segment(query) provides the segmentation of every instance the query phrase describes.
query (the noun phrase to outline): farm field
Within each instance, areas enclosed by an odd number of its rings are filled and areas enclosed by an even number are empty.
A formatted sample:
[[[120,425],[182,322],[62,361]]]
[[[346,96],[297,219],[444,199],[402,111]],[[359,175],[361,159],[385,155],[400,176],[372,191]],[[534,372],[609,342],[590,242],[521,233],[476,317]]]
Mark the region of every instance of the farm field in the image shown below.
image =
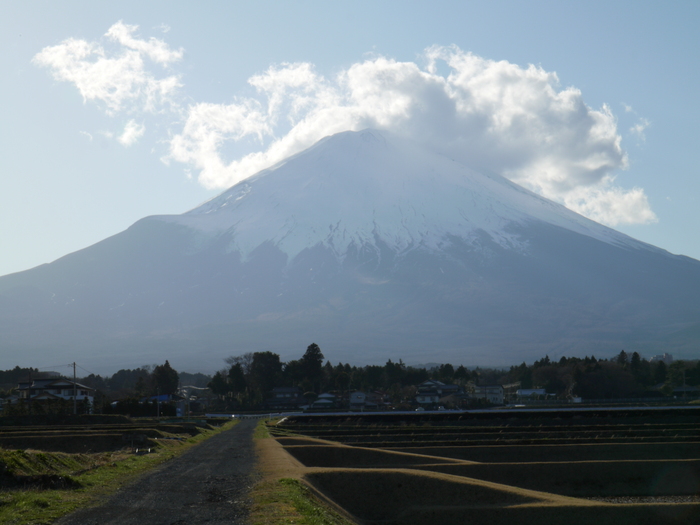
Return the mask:
[[[0,423],[0,523],[19,524],[48,523],[113,492],[126,483],[163,462],[179,455],[194,444],[217,433],[223,428],[223,421],[171,422],[160,420],[133,420],[120,416],[79,416],[51,422],[38,418],[20,421],[4,417]]]
[[[301,478],[319,495],[360,523],[422,524],[438,519],[442,524],[460,523],[489,524],[522,523],[582,525],[663,524],[700,523],[700,410],[693,408],[651,410],[607,409],[582,411],[556,410],[376,414],[320,416],[298,415],[281,420],[269,429],[283,448],[302,466]]]
[[[88,417],[82,423],[20,425],[4,424],[0,426],[0,449],[33,449],[49,452],[82,453],[101,452],[117,450],[128,446],[134,448],[155,448],[159,439],[184,439],[198,434],[205,423],[198,424],[182,422],[170,423],[153,420],[131,420],[116,416],[114,423],[91,423]]]

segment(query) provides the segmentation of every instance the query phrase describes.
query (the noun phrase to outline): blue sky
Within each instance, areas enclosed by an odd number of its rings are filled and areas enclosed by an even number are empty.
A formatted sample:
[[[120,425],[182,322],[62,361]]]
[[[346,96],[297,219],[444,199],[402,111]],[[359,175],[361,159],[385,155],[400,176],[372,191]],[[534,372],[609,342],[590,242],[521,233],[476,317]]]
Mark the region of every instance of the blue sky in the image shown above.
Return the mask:
[[[407,2],[179,2],[24,2],[0,4],[1,117],[0,122],[0,276],[42,264],[116,234],[146,215],[184,213],[259,168],[301,148],[326,133],[369,125],[390,127],[512,179],[634,237],[676,253],[700,259],[700,180],[697,88],[700,83],[700,2]]]

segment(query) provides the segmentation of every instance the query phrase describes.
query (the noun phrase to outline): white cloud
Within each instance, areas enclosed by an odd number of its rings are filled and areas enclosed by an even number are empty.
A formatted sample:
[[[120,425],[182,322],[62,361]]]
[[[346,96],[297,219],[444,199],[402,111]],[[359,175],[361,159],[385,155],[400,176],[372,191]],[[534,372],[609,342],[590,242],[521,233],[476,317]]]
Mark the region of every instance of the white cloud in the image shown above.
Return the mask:
[[[183,49],[175,50],[162,40],[136,37],[137,27],[118,22],[104,35],[115,50],[100,43],[71,39],[44,49],[33,58],[36,64],[48,67],[57,80],[73,82],[85,101],[99,102],[108,114],[161,112],[181,121],[172,124],[167,159],[179,162],[207,188],[225,188],[304,149],[329,134],[371,127],[390,130],[421,142],[475,168],[499,173],[545,196],[606,224],[642,223],[656,220],[642,189],[625,190],[615,185],[614,172],[626,168],[628,163],[617,128],[617,120],[608,106],[597,109],[587,106],[579,89],[560,86],[557,74],[533,65],[524,67],[504,61],[487,60],[455,47],[429,47],[424,53],[423,66],[374,55],[327,78],[308,63],[285,63],[271,67],[247,81],[258,93],[252,97],[236,97],[231,104],[196,102],[183,109],[176,102],[181,85],[179,75],[162,73],[182,59]],[[144,126],[131,119],[118,139],[124,145],[132,144],[144,134]],[[642,138],[649,121],[641,119],[630,131]]]
[[[122,134],[117,139],[123,146],[127,147],[132,145],[138,141],[142,137],[145,132],[145,126],[137,123],[133,119],[128,121],[126,125]]]
[[[182,58],[182,50],[172,51],[165,42],[152,38],[147,41],[134,37],[137,27],[118,22],[112,26],[106,34],[108,40],[119,45],[113,52],[99,43],[76,39],[68,39],[57,45],[44,48],[33,59],[35,64],[49,68],[56,80],[74,83],[85,101],[103,102],[106,113],[112,115],[126,108],[154,111],[160,106],[174,103],[173,97],[180,85],[179,75],[172,75],[158,78],[147,70],[145,58],[159,65],[168,65]]]
[[[646,139],[645,131],[651,124],[649,120],[645,118],[640,118],[636,124],[630,128],[630,133],[637,136],[641,141],[647,140]]]
[[[332,78],[321,76],[309,63],[281,64],[249,79],[259,96],[237,100],[232,104],[197,103],[189,107],[184,127],[171,141],[171,158],[199,172],[198,181],[210,188],[225,188],[307,147],[328,134],[371,127],[386,128],[422,142],[468,164],[502,174],[519,183],[608,225],[655,221],[642,189],[625,190],[614,186],[613,172],[627,167],[627,157],[621,145],[616,119],[607,105],[597,110],[586,105],[580,91],[572,87],[560,89],[557,75],[532,65],[525,68],[505,61],[490,61],[453,47],[432,47],[425,51],[425,69],[412,62],[401,62],[378,56],[353,65]],[[243,143],[252,139],[259,145],[253,152],[237,152],[227,159],[224,151]],[[443,61],[450,69],[446,76],[438,73],[437,61]]]
[[[659,220],[650,207],[643,189],[637,188],[627,191],[611,185],[612,180],[606,180],[600,185],[592,187],[583,187],[568,193],[563,201],[567,207],[598,222],[612,226],[628,224],[644,224],[656,222]]]
[[[107,37],[117,42],[123,46],[140,52],[146,55],[155,62],[161,64],[168,64],[172,62],[179,61],[183,55],[182,49],[178,50],[171,50],[169,46],[164,42],[153,37],[147,41],[138,39],[133,37],[133,33],[138,30],[138,26],[125,24],[120,21],[112,26],[106,34]]]

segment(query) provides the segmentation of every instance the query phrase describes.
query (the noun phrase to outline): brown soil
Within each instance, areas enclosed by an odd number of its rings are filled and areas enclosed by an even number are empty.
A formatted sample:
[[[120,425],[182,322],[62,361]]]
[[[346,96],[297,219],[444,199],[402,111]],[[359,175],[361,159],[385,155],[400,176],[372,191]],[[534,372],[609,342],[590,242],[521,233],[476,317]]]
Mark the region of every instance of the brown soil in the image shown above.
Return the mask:
[[[258,468],[264,481],[273,479],[288,478],[301,479],[306,469],[304,465],[287,452],[285,450],[279,440],[268,438],[270,439],[260,439],[255,442],[258,459]],[[303,440],[305,442],[318,440]]]
[[[583,525],[647,525],[700,523],[700,504],[695,503],[700,486],[700,460],[696,460],[697,443],[655,445],[634,443],[629,445],[592,445],[456,447],[386,449],[354,447],[301,436],[261,440],[259,444],[263,466],[268,476],[300,478],[324,498],[343,510],[359,523],[408,525],[438,522],[442,525],[470,523],[494,525],[520,523]],[[649,456],[663,458],[655,462]]]
[[[677,460],[675,461],[607,461],[540,463],[518,463],[448,464],[413,467],[416,468],[475,478],[529,489],[574,497],[595,498],[601,501],[619,502],[615,498],[659,498],[663,496],[692,496],[700,494],[700,460]]]
[[[307,467],[321,467],[374,468],[403,467],[439,464],[464,464],[464,462],[420,454],[389,451],[378,449],[371,449],[336,445],[337,446],[288,446],[284,449]]]

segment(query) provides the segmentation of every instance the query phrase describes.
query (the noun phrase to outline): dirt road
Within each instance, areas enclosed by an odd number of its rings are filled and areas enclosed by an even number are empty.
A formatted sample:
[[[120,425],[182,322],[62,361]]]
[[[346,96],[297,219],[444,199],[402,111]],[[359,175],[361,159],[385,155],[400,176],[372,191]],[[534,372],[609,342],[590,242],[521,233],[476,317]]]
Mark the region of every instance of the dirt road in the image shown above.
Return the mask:
[[[194,447],[180,457],[161,465],[158,469],[123,488],[103,504],[98,507],[78,511],[59,520],[56,525],[104,525],[108,524],[131,525],[218,524],[244,524],[248,511],[247,494],[253,483],[253,468],[255,461],[255,450],[251,436],[258,420],[243,420],[231,429],[217,435]]]

